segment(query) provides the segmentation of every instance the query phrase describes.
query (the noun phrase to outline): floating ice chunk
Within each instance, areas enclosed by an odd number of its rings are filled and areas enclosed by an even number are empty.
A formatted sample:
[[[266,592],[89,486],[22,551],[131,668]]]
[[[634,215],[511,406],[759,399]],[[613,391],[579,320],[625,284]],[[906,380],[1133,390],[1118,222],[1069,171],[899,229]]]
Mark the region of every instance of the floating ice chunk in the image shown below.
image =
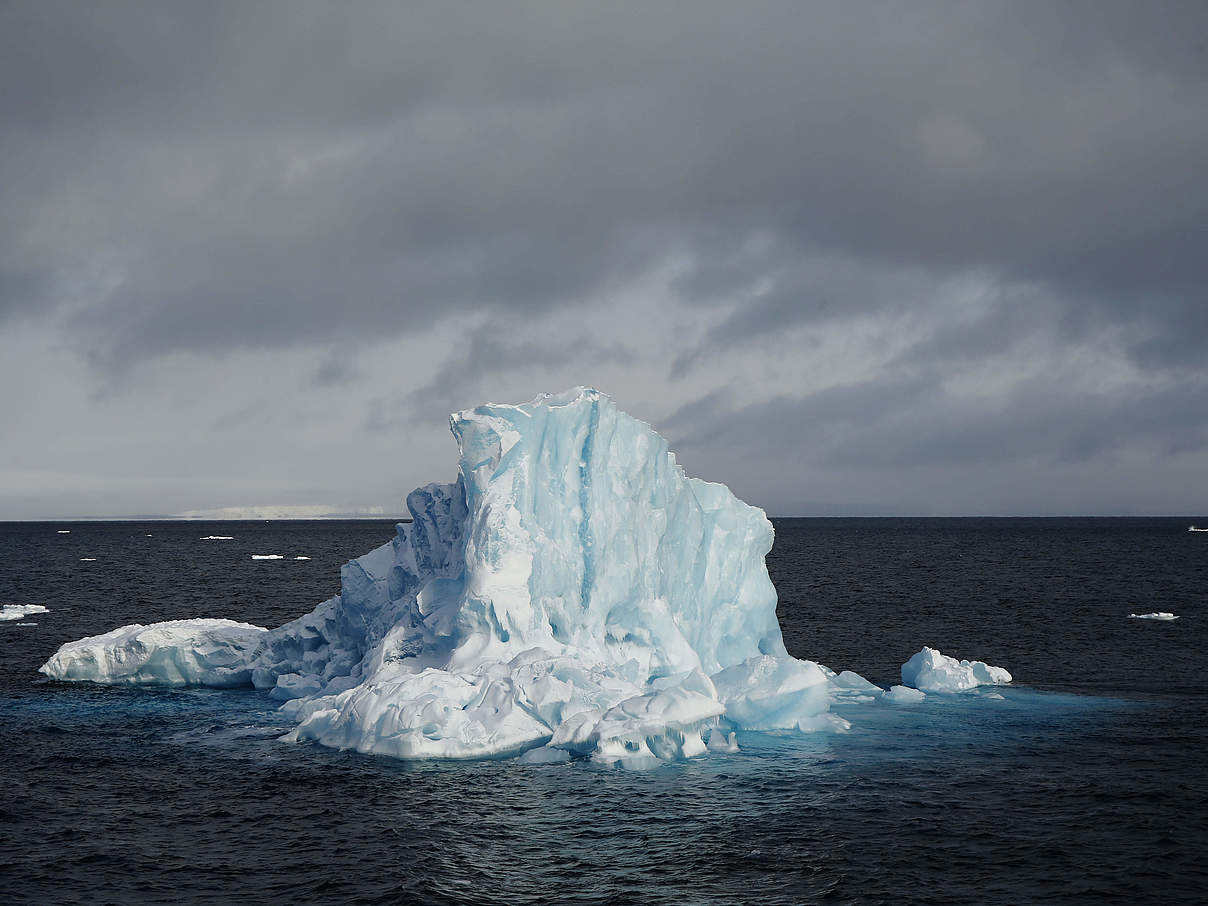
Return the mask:
[[[79,562],[94,562],[98,559],[94,557],[82,557]]]
[[[925,646],[901,667],[902,684],[929,692],[954,693],[974,688],[980,685],[994,685],[1011,683],[1011,674],[1004,668],[992,666],[980,661],[957,660]]]
[[[277,560],[284,559],[283,555],[273,554],[264,555],[262,554],[251,554],[251,560]]]
[[[296,561],[306,561],[312,559],[307,556],[295,556],[293,559]]]
[[[49,610],[45,605],[33,604],[20,605],[14,604],[5,604],[0,607],[0,621],[9,621],[18,620],[30,615],[49,612]]]
[[[57,533],[60,534],[70,534],[72,530],[58,530]]]
[[[234,540],[234,536],[208,535],[200,538],[200,540],[212,541],[223,540]]]
[[[894,704],[912,704],[922,702],[926,696],[921,690],[901,685],[895,685],[881,694],[884,700]]]
[[[732,732],[727,735],[719,728],[713,727],[708,738],[707,747],[710,752],[714,752],[728,754],[734,754],[739,752],[739,747],[737,743],[737,734]]]
[[[261,645],[267,630],[250,624],[221,619],[195,619],[164,622],[151,625],[131,624],[101,635],[65,643],[39,670],[53,679],[118,684],[201,685],[219,687],[246,685],[250,682],[250,660]]]
[[[1179,619],[1179,616],[1171,612],[1150,612],[1152,613],[1140,614],[1130,613],[1128,617],[1136,619],[1164,621],[1171,621]]]
[[[35,622],[19,622],[14,625],[21,627],[31,627],[39,625]]]

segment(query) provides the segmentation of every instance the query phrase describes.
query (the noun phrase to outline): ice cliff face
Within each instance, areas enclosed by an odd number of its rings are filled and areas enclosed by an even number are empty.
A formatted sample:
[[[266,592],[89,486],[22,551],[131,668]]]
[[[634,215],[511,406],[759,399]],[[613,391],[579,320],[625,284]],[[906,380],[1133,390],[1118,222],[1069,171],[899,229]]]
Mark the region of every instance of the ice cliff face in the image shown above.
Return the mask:
[[[774,534],[763,512],[736,499],[725,486],[686,477],[662,437],[595,390],[580,388],[559,396],[543,395],[525,406],[490,405],[454,414],[451,426],[461,454],[457,481],[419,488],[406,499],[414,522],[399,525],[394,540],[343,567],[341,593],[301,618],[272,631],[221,621],[190,621],[124,629],[66,645],[40,669],[56,679],[218,685],[246,682],[267,690],[298,723],[293,738],[407,758],[504,756],[525,752],[532,761],[590,754],[595,760],[636,765],[734,748],[733,730],[810,730],[847,725],[829,714],[830,693],[868,683],[787,656],[775,612],[776,594],[763,563]]]

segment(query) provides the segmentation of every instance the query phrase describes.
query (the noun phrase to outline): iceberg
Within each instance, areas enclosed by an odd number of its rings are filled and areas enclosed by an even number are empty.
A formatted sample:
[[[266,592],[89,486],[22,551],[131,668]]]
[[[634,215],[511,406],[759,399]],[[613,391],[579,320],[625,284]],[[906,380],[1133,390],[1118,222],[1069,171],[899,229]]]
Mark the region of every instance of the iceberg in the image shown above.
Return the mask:
[[[787,654],[776,615],[777,596],[764,563],[774,532],[763,511],[736,498],[725,486],[686,476],[663,437],[594,389],[580,388],[520,405],[488,404],[450,416],[460,460],[455,481],[416,488],[405,500],[413,521],[399,524],[391,541],[343,566],[339,594],[273,631],[225,620],[188,620],[122,629],[64,645],[40,670],[54,679],[118,683],[248,685],[265,690],[296,725],[286,739],[403,758],[522,758],[525,763],[553,763],[578,757],[633,768],[738,749],[737,731],[804,732],[845,730],[850,724],[829,711],[832,700],[866,699],[880,689],[848,670],[840,674]]]
[[[1130,613],[1129,618],[1148,620],[1165,621],[1171,621],[1179,619],[1179,616],[1171,612],[1153,612],[1149,613],[1141,614]]]
[[[988,665],[980,661],[957,660],[929,647],[924,647],[901,666],[901,677],[904,686],[927,692],[950,693],[960,692],[975,688],[980,685],[997,685],[1010,683],[1013,677],[1005,668]]]
[[[10,621],[19,620],[30,615],[49,612],[49,610],[45,605],[33,604],[20,605],[14,604],[5,604],[0,607],[0,621]]]

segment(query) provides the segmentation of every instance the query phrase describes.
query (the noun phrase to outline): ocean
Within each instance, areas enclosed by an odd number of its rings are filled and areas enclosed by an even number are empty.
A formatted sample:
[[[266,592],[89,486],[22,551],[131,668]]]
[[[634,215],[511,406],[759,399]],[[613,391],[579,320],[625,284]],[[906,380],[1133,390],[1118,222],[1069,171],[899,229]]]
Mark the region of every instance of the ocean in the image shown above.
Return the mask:
[[[636,773],[584,764],[522,765],[513,762],[406,762],[277,741],[289,727],[263,695],[248,691],[133,689],[50,683],[35,670],[61,643],[130,623],[196,617],[226,617],[272,627],[303,613],[338,590],[340,565],[392,537],[390,521],[0,523],[0,604],[44,604],[51,611],[0,625],[0,903],[747,903],[1201,903],[1208,892],[1208,533],[1189,533],[1187,518],[778,519],[768,567],[779,594],[779,616],[789,652],[890,686],[902,662],[923,646],[1009,668],[1016,680],[998,699],[934,696],[915,706],[850,705],[836,710],[852,722],[851,732],[794,737],[739,734],[742,751]],[[1128,618],[1152,610],[1177,613],[1172,623]],[[251,554],[280,554],[285,559],[252,561]]]

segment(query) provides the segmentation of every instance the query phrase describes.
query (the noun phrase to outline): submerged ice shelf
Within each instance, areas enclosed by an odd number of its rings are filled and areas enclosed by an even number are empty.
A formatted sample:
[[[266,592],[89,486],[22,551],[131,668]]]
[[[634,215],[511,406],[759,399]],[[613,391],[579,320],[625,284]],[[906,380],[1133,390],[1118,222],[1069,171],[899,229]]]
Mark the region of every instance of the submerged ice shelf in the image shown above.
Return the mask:
[[[580,388],[520,405],[487,405],[452,415],[451,427],[461,453],[455,482],[418,488],[406,500],[414,521],[398,525],[394,540],[343,566],[341,592],[306,615],[272,630],[220,619],[129,626],[63,646],[40,670],[56,680],[222,686],[252,685],[267,692],[297,724],[289,738],[405,758],[480,758],[520,755],[535,763],[581,756],[632,767],[738,749],[735,730],[797,732],[846,729],[848,721],[830,712],[831,702],[877,701],[883,690],[850,671],[839,673],[787,654],[775,612],[777,597],[764,563],[774,532],[763,511],[739,501],[725,486],[687,477],[662,437],[593,389]],[[957,685],[1010,681],[1007,672],[983,664],[951,661],[969,672]],[[895,690],[889,702],[914,701],[920,694]]]

